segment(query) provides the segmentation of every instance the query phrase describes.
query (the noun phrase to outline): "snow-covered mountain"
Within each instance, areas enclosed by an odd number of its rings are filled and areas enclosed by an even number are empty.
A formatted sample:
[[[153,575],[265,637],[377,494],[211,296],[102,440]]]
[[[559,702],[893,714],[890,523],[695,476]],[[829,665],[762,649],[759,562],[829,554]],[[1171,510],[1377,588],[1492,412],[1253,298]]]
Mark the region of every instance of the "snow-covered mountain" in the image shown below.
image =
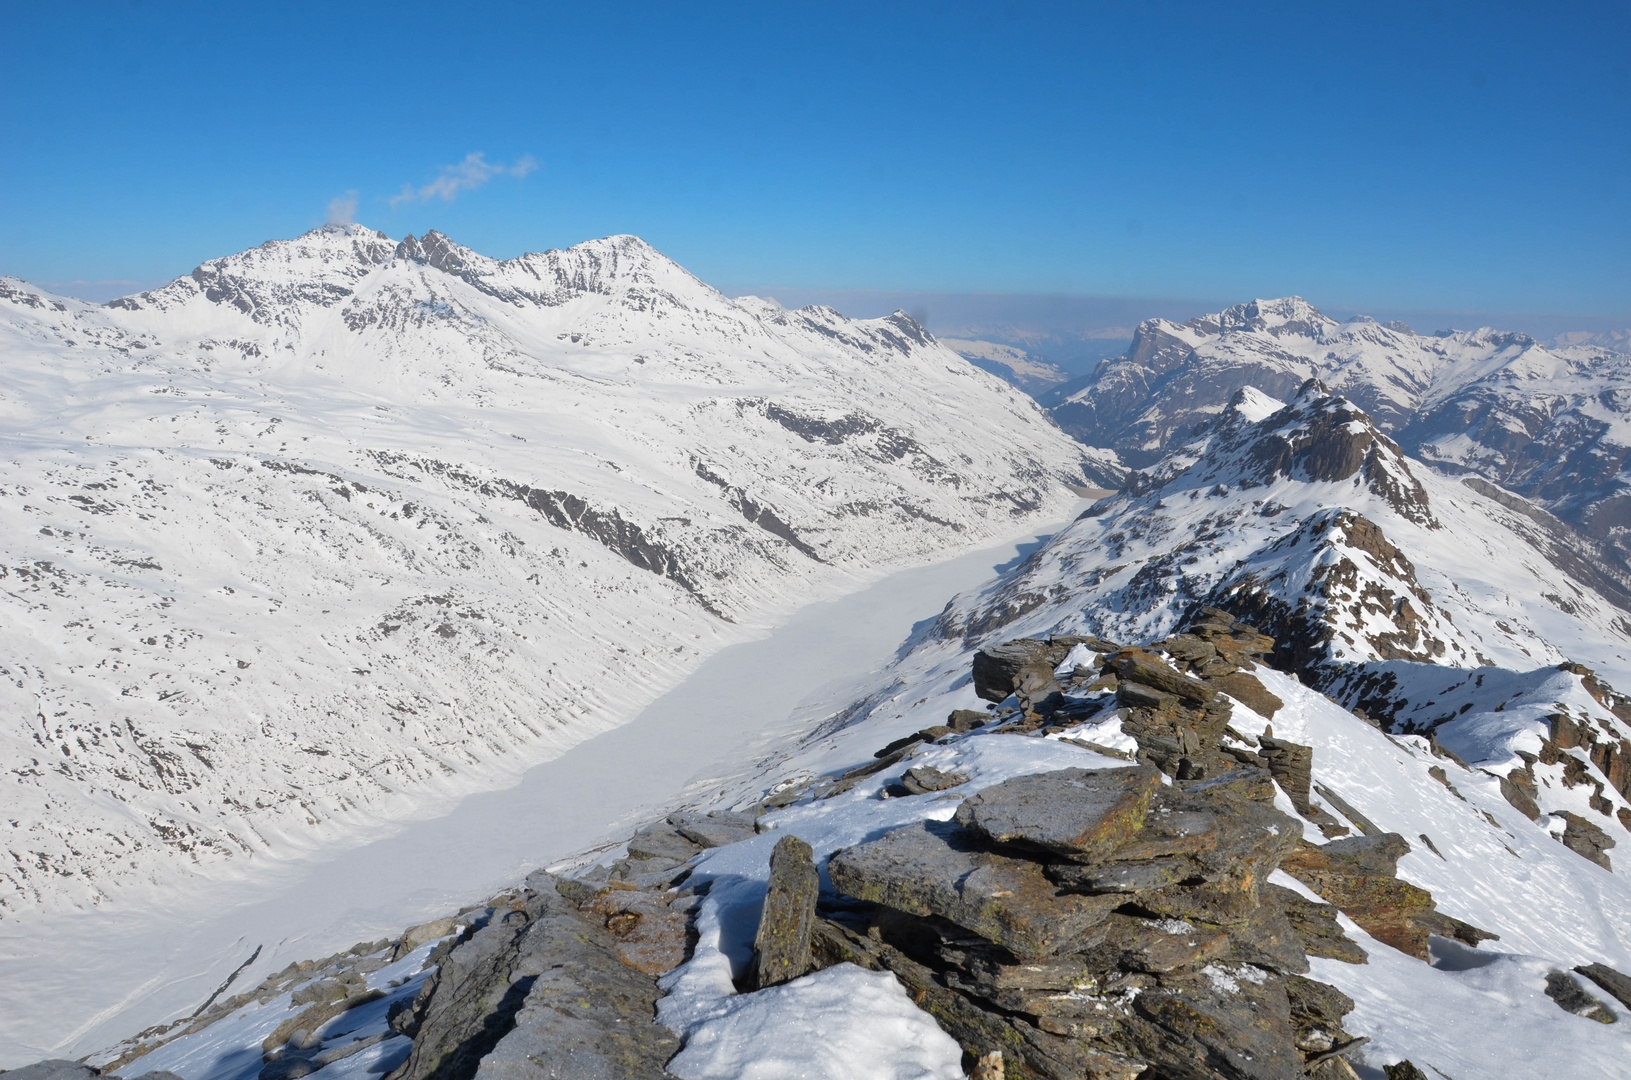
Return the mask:
[[[1410,454],[1454,473],[1472,473],[1537,502],[1583,532],[1606,543],[1622,564],[1631,549],[1631,481],[1621,475],[1631,448],[1631,356],[1606,338],[1545,347],[1526,335],[1481,330],[1423,335],[1398,322],[1383,324],[1361,317],[1339,324],[1298,297],[1255,301],[1181,324],[1159,319],[1145,321],[1126,355],[1103,365],[1085,384],[1047,400],[1058,423],[1088,444],[1113,448],[1132,466],[1149,466],[1183,443],[1245,386],[1282,399],[1313,377],[1359,405]]]
[[[1069,506],[1067,483],[1101,482],[1111,458],[1071,443],[1029,399],[945,349],[905,315],[857,322],[828,309],[784,310],[770,300],[727,299],[633,236],[497,262],[433,233],[396,241],[363,227],[329,227],[208,263],[166,287],[96,307],[0,278],[0,473],[3,684],[0,915],[37,905],[96,904],[125,884],[173,881],[177,871],[240,874],[251,860],[330,845],[514,776],[528,765],[628,717],[712,651],[803,600],[852,586],[881,567],[921,561],[1004,534]]]
[[[994,374],[1029,394],[1036,396],[1068,380],[1070,376],[1065,370],[1041,357],[1014,346],[990,341],[949,338],[941,337],[941,342],[978,367]]]
[[[1572,331],[1557,335],[1548,342],[1548,346],[1554,351],[1576,350],[1614,352],[1631,352],[1631,328],[1594,333],[1587,331]]]
[[[1585,735],[1562,735],[1564,745],[1583,748],[1567,780],[1538,790],[1539,809],[1579,812],[1614,838],[1631,832],[1631,742],[1631,709],[1611,688],[1631,686],[1631,579],[1589,539],[1537,507],[1476,478],[1447,478],[1405,455],[1366,413],[1312,380],[1284,403],[1246,389],[1197,438],[1101,502],[992,591],[951,604],[924,650],[963,650],[1021,632],[1087,634],[1134,643],[1162,639],[1201,606],[1222,607],[1276,639],[1275,665],[1398,731],[1430,732],[1470,762],[1503,775],[1533,769],[1541,738],[1557,743],[1558,714],[1574,715]]]
[[[450,916],[303,966],[267,963],[206,1014],[176,1019],[92,1056],[131,1075],[172,1068],[191,1080],[287,1077],[288,1062],[339,1080],[399,1069],[398,1078],[582,1069],[616,1056],[627,1072],[702,1080],[785,1074],[949,1080],[1000,1077],[1234,1080],[1620,1076],[1631,1037],[1631,888],[1623,859],[1631,821],[1631,701],[1612,689],[1631,682],[1623,582],[1553,558],[1569,527],[1500,490],[1443,477],[1408,457],[1357,406],[1310,381],[1284,403],[1246,389],[1195,438],[984,588],[957,598],[850,702],[801,735],[709,778],[690,807]],[[431,953],[429,939],[481,926]]]

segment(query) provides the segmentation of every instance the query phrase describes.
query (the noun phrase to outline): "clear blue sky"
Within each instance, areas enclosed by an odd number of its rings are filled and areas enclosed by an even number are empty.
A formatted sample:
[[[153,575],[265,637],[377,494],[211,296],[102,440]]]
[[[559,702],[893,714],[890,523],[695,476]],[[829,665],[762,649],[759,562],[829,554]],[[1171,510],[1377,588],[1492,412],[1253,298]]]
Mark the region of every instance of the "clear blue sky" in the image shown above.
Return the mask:
[[[507,256],[618,232],[637,232],[711,282],[728,287],[971,291],[1239,299],[1296,292],[1331,306],[1561,312],[1631,320],[1631,10],[1626,4],[722,3],[531,4],[51,3],[0,1],[0,271],[43,282],[168,280],[207,258],[306,230],[355,197],[355,219],[395,236],[436,228],[488,254]]]

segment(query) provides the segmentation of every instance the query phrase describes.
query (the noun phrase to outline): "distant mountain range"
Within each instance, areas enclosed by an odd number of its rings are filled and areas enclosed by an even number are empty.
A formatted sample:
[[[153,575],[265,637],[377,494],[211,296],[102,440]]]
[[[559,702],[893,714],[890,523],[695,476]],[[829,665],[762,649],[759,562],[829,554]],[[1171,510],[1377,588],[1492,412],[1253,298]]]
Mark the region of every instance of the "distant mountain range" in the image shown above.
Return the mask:
[[[1631,451],[1631,352],[1624,351],[1625,335],[1602,335],[1547,347],[1525,335],[1481,330],[1420,334],[1401,324],[1358,319],[1339,324],[1297,297],[1246,303],[1180,324],[1158,318],[1141,323],[1126,355],[1106,362],[1091,376],[1042,395],[1060,426],[1087,444],[1113,449],[1132,467],[1151,465],[1186,442],[1247,386],[1279,399],[1293,396],[1307,379],[1318,379],[1359,406],[1408,453],[1448,473],[1474,475],[1539,504],[1623,557],[1631,550],[1631,488],[1621,472]]]

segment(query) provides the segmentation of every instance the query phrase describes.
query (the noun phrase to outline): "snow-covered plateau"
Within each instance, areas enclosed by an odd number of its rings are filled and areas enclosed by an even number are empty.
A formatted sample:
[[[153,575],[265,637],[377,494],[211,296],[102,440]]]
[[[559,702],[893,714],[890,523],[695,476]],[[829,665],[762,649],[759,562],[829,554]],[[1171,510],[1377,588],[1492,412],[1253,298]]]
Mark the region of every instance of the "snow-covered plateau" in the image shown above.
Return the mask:
[[[253,864],[352,844],[410,816],[440,813],[465,793],[508,785],[528,767],[627,719],[721,646],[754,635],[806,601],[856,588],[885,569],[933,561],[1011,535],[1072,505],[1068,484],[1102,483],[1116,473],[1115,457],[1074,444],[1026,397],[944,348],[905,315],[857,322],[828,309],[785,310],[769,299],[727,299],[633,236],[503,261],[488,259],[435,233],[398,242],[360,226],[331,226],[204,264],[166,287],[96,307],[0,278],[0,695],[1,921],[30,910],[87,909],[122,895],[152,903],[189,881],[253,873]]]

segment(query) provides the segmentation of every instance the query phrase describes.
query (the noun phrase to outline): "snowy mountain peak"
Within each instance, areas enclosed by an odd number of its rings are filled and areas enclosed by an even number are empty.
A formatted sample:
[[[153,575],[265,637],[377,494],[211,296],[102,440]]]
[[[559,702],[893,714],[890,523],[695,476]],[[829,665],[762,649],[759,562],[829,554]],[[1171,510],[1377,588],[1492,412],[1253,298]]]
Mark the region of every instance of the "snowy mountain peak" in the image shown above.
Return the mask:
[[[1268,413],[1275,400],[1254,389],[1239,391],[1208,433],[1181,453],[1131,482],[1128,492],[1217,486],[1244,488],[1264,487],[1283,479],[1313,484],[1354,484],[1382,498],[1398,514],[1422,526],[1436,528],[1426,492],[1397,444],[1380,432],[1371,418],[1346,398],[1334,395],[1320,380],[1309,379],[1285,406]]]
[[[1334,328],[1340,324],[1321,313],[1299,295],[1275,299],[1258,299],[1232,307],[1214,316],[1206,316],[1191,323],[1210,328],[1207,324],[1216,325],[1216,332],[1264,332],[1276,337],[1292,335],[1320,338],[1328,328]]]

